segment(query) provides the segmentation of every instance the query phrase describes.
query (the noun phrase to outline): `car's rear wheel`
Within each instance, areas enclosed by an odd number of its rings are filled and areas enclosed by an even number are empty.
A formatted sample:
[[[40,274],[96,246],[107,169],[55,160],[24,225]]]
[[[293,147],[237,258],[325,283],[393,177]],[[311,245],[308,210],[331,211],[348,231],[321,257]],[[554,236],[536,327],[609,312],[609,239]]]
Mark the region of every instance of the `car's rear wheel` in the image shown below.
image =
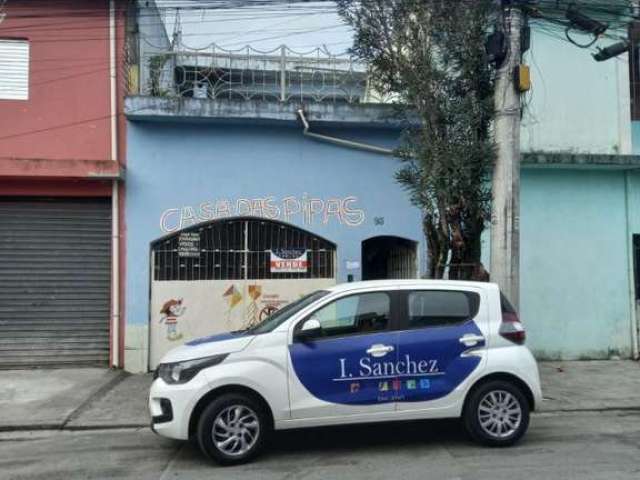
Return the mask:
[[[239,393],[230,393],[221,396],[213,400],[209,406],[204,410],[198,422],[197,437],[200,448],[205,454],[217,462],[224,465],[237,464],[247,462],[260,452],[271,429],[269,418],[262,405],[249,396]]]
[[[515,385],[506,381],[496,380],[482,384],[471,392],[466,404],[463,415],[464,424],[471,437],[476,441],[482,444],[492,446],[509,446],[519,441],[526,432],[529,424],[529,404],[522,391]]]

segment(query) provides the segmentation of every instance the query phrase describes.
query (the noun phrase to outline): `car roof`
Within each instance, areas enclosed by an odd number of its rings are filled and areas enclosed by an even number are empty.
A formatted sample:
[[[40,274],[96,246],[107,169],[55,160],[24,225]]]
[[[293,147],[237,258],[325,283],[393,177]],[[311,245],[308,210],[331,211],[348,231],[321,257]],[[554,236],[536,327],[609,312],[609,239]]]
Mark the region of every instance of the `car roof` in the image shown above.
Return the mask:
[[[407,280],[379,280],[342,283],[326,289],[331,292],[336,293],[373,288],[371,289],[402,287],[441,287],[445,288],[468,287],[473,287],[485,289],[492,288],[499,289],[498,285],[494,283],[484,282],[465,281],[455,280],[435,280],[413,279]]]

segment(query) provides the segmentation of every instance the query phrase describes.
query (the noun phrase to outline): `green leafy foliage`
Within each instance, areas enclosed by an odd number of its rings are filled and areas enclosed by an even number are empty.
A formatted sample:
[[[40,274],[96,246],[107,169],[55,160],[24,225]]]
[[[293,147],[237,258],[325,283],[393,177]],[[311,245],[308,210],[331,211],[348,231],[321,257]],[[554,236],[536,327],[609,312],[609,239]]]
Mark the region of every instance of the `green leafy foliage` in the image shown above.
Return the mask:
[[[403,164],[395,176],[409,194],[412,202],[423,211],[423,228],[427,239],[428,273],[429,278],[441,278],[448,267],[450,278],[483,278],[487,276],[480,262],[482,232],[490,216],[491,197],[490,178],[495,156],[491,133],[491,124],[494,113],[494,77],[484,48],[486,35],[493,22],[493,1],[487,0],[338,0],[339,14],[355,31],[353,54],[370,64],[370,81],[374,89],[394,101],[407,126],[396,154]]]

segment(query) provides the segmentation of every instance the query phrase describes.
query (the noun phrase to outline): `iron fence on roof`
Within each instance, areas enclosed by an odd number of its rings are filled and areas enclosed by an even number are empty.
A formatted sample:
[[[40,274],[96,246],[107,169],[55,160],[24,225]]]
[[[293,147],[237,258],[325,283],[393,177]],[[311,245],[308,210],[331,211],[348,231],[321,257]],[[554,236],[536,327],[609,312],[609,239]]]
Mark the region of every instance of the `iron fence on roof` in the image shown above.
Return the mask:
[[[304,52],[297,52],[283,45],[277,49],[269,51],[261,51],[248,46],[238,50],[227,50],[214,44],[202,49],[193,49],[182,46],[171,50],[143,49],[139,62],[138,94],[161,97],[180,97],[204,99],[253,100],[264,101],[299,102],[382,103],[384,99],[372,89],[369,80],[367,65],[347,55],[334,55],[320,48]]]

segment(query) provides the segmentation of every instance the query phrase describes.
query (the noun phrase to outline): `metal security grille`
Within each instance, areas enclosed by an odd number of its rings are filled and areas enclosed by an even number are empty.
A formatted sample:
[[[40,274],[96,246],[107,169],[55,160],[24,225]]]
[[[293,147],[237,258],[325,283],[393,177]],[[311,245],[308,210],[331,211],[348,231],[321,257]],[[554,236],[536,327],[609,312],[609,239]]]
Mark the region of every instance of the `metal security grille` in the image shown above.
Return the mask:
[[[389,251],[387,262],[387,278],[392,279],[409,279],[416,278],[417,274],[416,263],[416,251],[415,247],[412,248],[403,246],[399,246],[396,248]]]
[[[335,273],[335,244],[302,229],[276,221],[258,219],[234,218],[191,227],[152,243],[154,280],[209,280],[264,279],[333,278]],[[306,272],[286,273],[271,273],[270,258],[272,250],[303,250],[307,252],[308,267]]]
[[[362,280],[391,279],[411,279],[417,277],[417,245],[414,241],[400,237],[388,236],[381,236],[368,239],[362,242]]]
[[[109,200],[82,200],[0,200],[0,368],[23,366],[107,365],[109,344],[110,263],[111,209]]]
[[[211,99],[311,102],[381,103],[390,99],[386,96],[374,91],[369,82],[367,65],[348,55],[333,55],[320,48],[300,53],[283,45],[271,51],[261,51],[248,46],[241,50],[226,50],[212,43],[207,49],[192,49],[181,43],[174,44],[170,51],[157,50],[155,39],[146,39],[143,34],[140,43],[144,52],[140,59],[141,73],[140,94],[148,96],[174,96],[201,99]]]

